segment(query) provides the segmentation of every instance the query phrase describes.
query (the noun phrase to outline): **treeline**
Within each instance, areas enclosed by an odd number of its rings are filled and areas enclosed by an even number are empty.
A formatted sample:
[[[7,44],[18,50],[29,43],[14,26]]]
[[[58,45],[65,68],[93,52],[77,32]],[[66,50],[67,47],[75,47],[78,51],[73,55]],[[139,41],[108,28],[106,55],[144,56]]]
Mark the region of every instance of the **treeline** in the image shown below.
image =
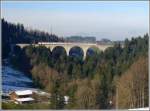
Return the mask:
[[[66,56],[65,49],[64,51],[62,47],[57,49],[52,52],[47,48],[43,46],[35,47],[31,45],[22,49],[16,47],[15,54],[12,58],[12,63],[17,67],[22,70],[26,71],[30,71],[35,84],[39,87],[51,93],[50,106],[51,109],[98,109],[121,108],[129,108],[144,107],[148,106],[148,47],[148,43],[149,35],[147,34],[142,37],[133,38],[129,41],[127,38],[123,47],[119,44],[115,44],[114,46],[107,49],[103,52],[97,52],[92,55],[87,55],[86,59],[83,62],[83,59],[79,57]],[[64,97],[65,95],[69,96],[69,103],[67,104],[64,103]]]
[[[10,52],[10,46],[11,44],[24,43],[29,43],[46,42],[54,42],[63,41],[63,39],[53,34],[49,34],[49,33],[43,31],[35,30],[28,29],[23,26],[23,24],[13,24],[8,22],[3,19],[1,19],[2,29],[2,58],[6,58],[7,57],[9,52]]]
[[[92,36],[94,37],[90,36],[92,37],[88,36],[83,36],[85,37],[79,36],[69,36],[71,37],[66,37],[66,41],[70,42],[74,42],[87,43],[96,43],[96,37]]]

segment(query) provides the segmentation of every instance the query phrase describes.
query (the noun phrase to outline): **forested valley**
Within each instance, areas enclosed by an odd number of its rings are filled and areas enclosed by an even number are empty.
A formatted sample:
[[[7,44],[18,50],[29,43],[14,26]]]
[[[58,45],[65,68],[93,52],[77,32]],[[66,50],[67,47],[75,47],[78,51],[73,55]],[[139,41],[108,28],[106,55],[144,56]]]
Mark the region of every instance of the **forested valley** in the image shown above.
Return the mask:
[[[110,47],[103,52],[101,51],[97,51],[93,48],[94,53],[90,54],[88,53],[84,61],[82,56],[67,56],[65,50],[61,47],[57,48],[51,52],[47,47],[41,46],[36,47],[32,45],[26,47],[22,49],[16,45],[14,53],[10,56],[12,65],[16,68],[25,72],[29,72],[36,86],[50,93],[51,93],[50,105],[49,108],[52,109],[112,109],[119,108],[124,109],[142,107],[147,107],[149,103],[148,102],[149,95],[148,92],[148,47],[149,35],[145,34],[144,36],[134,37],[133,36],[131,40],[125,39],[123,48],[118,42],[112,47]],[[23,43],[30,43],[34,42],[39,39],[48,36],[48,40],[52,40],[48,42],[63,41],[63,39],[56,36],[53,39],[49,36],[42,33],[36,35],[36,31],[34,32],[31,31],[29,32],[24,29],[22,25],[21,26],[10,24],[3,20],[2,23],[4,23],[2,27],[4,27],[2,31],[2,51],[4,59],[7,56],[10,49],[5,50],[6,46],[11,42],[16,43],[20,43],[19,39],[23,39]],[[64,97],[65,95],[69,96],[69,100],[68,104],[64,104]],[[9,30],[10,27],[15,30]]]

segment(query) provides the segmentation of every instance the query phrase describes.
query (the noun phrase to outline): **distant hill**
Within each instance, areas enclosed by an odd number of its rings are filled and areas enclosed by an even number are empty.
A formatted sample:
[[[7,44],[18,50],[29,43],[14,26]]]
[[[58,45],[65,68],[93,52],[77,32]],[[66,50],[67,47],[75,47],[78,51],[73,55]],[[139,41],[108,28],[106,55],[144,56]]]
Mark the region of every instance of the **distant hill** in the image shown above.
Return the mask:
[[[124,44],[124,41],[112,41],[108,39],[104,38],[98,41],[95,42],[98,44],[113,44],[117,43]]]
[[[86,36],[85,37],[81,36],[69,36],[71,37],[66,37],[66,41],[71,42],[75,42],[88,43],[95,43],[96,41],[96,37]]]
[[[104,38],[100,40],[103,42],[113,42],[111,40]]]
[[[74,42],[87,43],[91,43],[104,44],[113,44],[117,43],[124,44],[124,41],[112,41],[106,38],[102,38],[101,40],[96,40],[96,37],[92,36],[69,36],[71,37],[66,37],[64,40],[67,42]]]
[[[111,40],[104,38],[99,41],[97,41],[97,44],[112,44],[113,42]]]

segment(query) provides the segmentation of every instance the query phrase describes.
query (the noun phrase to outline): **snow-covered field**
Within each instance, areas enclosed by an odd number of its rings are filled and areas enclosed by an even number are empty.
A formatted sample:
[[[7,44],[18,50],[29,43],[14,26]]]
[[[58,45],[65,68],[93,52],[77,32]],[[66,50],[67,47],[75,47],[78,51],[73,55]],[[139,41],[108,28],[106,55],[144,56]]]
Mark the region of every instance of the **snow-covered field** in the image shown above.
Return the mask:
[[[33,82],[28,76],[25,76],[27,75],[19,71],[15,70],[9,66],[2,66],[2,89],[3,93],[7,93],[11,91],[18,90],[30,89],[34,89]]]
[[[128,110],[132,110],[139,111],[137,110],[145,111],[149,111],[150,109],[149,107],[143,107],[145,108],[140,108],[130,109]]]

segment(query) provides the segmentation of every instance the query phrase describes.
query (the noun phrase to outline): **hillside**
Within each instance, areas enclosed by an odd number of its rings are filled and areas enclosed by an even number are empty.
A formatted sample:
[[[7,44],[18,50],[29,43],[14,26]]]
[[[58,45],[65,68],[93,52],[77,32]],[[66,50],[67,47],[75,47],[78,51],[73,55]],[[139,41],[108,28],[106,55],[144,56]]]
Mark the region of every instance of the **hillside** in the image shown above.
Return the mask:
[[[18,24],[20,23],[16,24],[10,23],[3,19],[1,19],[2,29],[2,58],[6,58],[8,55],[9,49],[10,51],[10,46],[11,44],[22,43],[29,43],[46,42],[54,42],[63,41],[63,39],[58,37],[57,35],[51,34],[50,34],[47,32],[36,30],[30,30],[24,27],[23,24]]]

